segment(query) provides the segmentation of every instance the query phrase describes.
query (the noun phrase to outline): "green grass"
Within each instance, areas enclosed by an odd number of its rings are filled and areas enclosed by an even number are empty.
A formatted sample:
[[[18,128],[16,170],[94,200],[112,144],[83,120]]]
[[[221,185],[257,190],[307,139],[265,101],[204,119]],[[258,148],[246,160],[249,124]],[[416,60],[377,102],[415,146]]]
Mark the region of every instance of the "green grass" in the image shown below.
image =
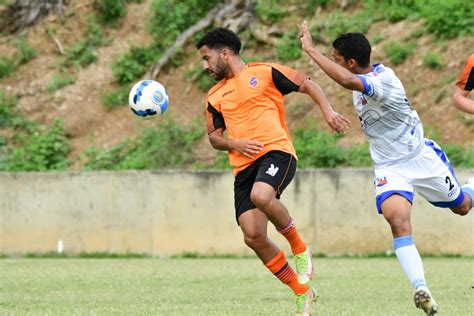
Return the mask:
[[[130,259],[36,258],[2,258],[0,262],[0,314],[5,315],[211,315],[293,315],[294,299],[290,290],[274,278],[256,258],[225,259],[221,258]],[[415,308],[412,301],[412,290],[396,258],[314,258],[316,272],[314,284],[320,295],[319,301],[314,305],[313,313],[319,315],[422,315],[421,311]],[[425,271],[428,281],[440,307],[440,315],[470,315],[474,307],[473,293],[474,275],[473,270],[474,258],[437,258],[429,257],[424,260]]]

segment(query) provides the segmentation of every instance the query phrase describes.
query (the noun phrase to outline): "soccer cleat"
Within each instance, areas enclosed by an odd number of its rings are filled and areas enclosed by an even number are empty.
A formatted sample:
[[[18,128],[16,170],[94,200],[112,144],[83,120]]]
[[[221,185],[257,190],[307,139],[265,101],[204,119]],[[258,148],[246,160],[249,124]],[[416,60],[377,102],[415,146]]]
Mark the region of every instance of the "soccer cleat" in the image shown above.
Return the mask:
[[[317,298],[317,294],[316,290],[312,287],[310,286],[307,292],[306,292],[302,294],[297,294],[296,297],[296,316],[310,316],[311,314],[310,306],[312,302],[315,302]]]
[[[429,290],[425,288],[421,288],[417,290],[416,291],[414,295],[414,300],[416,307],[421,309],[428,315],[432,315],[436,314],[438,310],[438,306],[436,303]]]
[[[302,284],[306,284],[312,279],[313,273],[312,255],[310,250],[308,248],[302,253],[294,256],[297,274],[297,278],[299,283]]]

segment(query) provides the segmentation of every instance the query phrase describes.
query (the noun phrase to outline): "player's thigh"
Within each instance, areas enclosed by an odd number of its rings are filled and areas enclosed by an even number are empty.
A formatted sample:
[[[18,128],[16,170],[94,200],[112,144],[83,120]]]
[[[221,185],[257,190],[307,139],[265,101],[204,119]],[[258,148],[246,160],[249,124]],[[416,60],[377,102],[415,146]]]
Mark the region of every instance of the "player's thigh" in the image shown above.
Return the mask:
[[[422,161],[419,168],[425,167],[425,177],[420,177],[413,182],[414,186],[416,190],[421,196],[434,205],[440,207],[449,207],[449,208],[458,206],[463,202],[464,198],[461,188],[453,169],[449,161],[443,151],[438,147],[434,147],[433,150],[424,152],[422,158],[421,156]]]
[[[400,196],[408,202],[410,206],[412,205],[414,196],[414,188],[412,184],[412,179],[407,176],[403,171],[403,166],[393,166],[377,169],[375,169],[375,180],[374,180],[376,196],[376,206],[379,213],[383,214],[383,206],[386,208],[391,207],[392,203],[385,203],[386,201],[390,202],[392,195]]]
[[[293,155],[279,151],[272,151],[265,155],[264,159],[259,163],[258,170],[255,182],[263,182],[271,186],[276,193],[276,197],[278,198],[294,177],[296,170],[296,161]]]

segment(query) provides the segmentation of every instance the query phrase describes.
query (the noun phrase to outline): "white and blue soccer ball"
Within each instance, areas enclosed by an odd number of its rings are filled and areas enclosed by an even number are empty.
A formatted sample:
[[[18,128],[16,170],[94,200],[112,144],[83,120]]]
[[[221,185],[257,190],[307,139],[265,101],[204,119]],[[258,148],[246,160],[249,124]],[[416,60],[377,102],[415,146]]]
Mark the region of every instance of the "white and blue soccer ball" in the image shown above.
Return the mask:
[[[152,80],[142,80],[134,85],[131,90],[129,96],[129,104],[130,108],[134,114],[140,117],[146,118],[163,114],[166,110],[168,106],[169,98],[163,85],[156,81]]]

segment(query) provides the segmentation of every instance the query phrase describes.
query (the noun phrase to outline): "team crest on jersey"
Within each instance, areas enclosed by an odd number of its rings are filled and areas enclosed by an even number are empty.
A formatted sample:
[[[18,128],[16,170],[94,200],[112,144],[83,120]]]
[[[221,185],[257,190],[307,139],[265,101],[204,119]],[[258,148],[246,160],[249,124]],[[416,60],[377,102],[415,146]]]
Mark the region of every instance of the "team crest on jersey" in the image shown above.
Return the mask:
[[[382,177],[384,178],[376,178],[376,183],[377,187],[380,187],[388,183],[388,180],[387,182],[386,177]]]
[[[250,78],[249,85],[254,88],[257,86],[258,82],[257,78],[254,76]]]

